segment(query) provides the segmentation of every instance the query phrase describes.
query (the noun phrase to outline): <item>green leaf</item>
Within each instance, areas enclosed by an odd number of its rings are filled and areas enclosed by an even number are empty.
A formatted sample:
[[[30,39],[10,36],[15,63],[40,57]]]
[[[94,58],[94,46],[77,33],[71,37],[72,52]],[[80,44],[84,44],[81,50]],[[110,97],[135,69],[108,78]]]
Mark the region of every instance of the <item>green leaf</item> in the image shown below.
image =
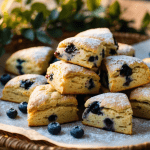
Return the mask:
[[[101,6],[99,6],[96,10],[92,11],[91,16],[95,17],[100,18],[100,13],[104,12],[105,10],[105,8]]]
[[[32,1],[33,0],[26,0],[26,4],[30,4]]]
[[[58,19],[59,15],[59,13],[55,8],[51,13],[49,17],[49,20],[53,21],[57,19]]]
[[[72,19],[72,16],[75,14],[77,6],[76,2],[73,0],[69,0],[66,4],[62,4],[62,9],[60,13],[59,18],[61,20],[68,19]]]
[[[38,13],[33,23],[33,28],[36,29],[40,28],[43,22],[43,13],[41,12],[42,13]]]
[[[49,16],[50,12],[47,8],[46,5],[45,5],[42,3],[36,2],[38,3],[33,3],[31,7],[31,11],[34,12],[35,11],[44,13],[43,14],[45,19],[46,19],[47,16]]]
[[[0,58],[5,52],[5,50],[3,46],[1,47],[0,48]]]
[[[113,17],[118,18],[120,15],[121,14],[120,5],[118,1],[115,1],[111,6],[110,4],[109,11],[109,15]]]
[[[53,29],[47,29],[47,32],[52,36],[55,38],[61,37],[63,33],[61,29],[55,28]]]
[[[43,32],[41,31],[37,31],[36,34],[37,39],[41,42],[43,43],[50,44],[51,44],[51,40],[50,37]]]
[[[100,6],[101,0],[87,0],[87,6],[90,11],[92,11],[96,9]]]
[[[150,23],[150,14],[147,12],[144,17],[142,21],[142,28],[143,28],[147,27]]]
[[[15,0],[16,2],[21,3],[23,1],[21,0]]]
[[[7,28],[4,28],[2,32],[1,39],[2,37],[2,44],[5,45],[10,43],[11,38],[12,34],[11,35],[11,30]]]
[[[25,38],[30,40],[33,41],[35,37],[34,32],[32,29],[23,29],[22,32],[22,34]]]

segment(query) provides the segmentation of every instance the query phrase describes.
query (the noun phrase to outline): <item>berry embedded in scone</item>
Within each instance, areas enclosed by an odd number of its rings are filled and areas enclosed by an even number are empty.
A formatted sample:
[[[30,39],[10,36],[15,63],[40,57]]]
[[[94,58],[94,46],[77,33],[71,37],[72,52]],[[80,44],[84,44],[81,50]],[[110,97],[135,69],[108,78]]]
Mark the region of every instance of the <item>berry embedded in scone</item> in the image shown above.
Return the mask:
[[[22,75],[15,77],[8,82],[7,83],[4,88],[2,93],[2,97],[1,99],[3,100],[10,101],[18,103],[24,102],[28,102],[29,98],[31,94],[35,88],[36,86],[40,85],[47,84],[47,82],[44,76],[35,74],[24,74],[26,75]]]
[[[129,56],[121,55],[119,56],[110,56],[106,58],[103,60],[100,73],[101,83],[104,87],[109,89],[109,91],[114,92],[121,91],[129,89],[143,85],[149,82],[150,82],[150,72],[148,67],[141,59]]]
[[[50,65],[50,66],[47,70],[47,76],[46,74],[47,82],[49,83],[59,92],[62,94],[98,94],[99,92],[100,84],[99,82],[100,78],[94,71],[87,69],[83,68],[83,67],[72,64],[67,63],[63,61],[58,61],[54,63]]]
[[[49,65],[49,63],[51,60],[53,56],[54,50],[53,50],[49,47],[41,46],[37,46],[39,47],[33,47],[25,49],[20,50],[14,53],[10,56],[6,62],[5,70],[9,72],[17,75],[28,74],[44,74]]]
[[[100,65],[102,60],[105,55],[105,49],[104,42],[100,40],[96,39],[80,37],[70,37],[72,38],[68,38],[60,42],[55,53],[54,53],[57,58],[65,61],[68,62],[82,66],[88,68],[92,69],[94,68],[98,68]]]
[[[58,92],[49,84],[45,85],[37,86],[31,95],[29,100],[28,107],[28,125],[31,126],[35,126],[48,125],[50,121],[51,122],[59,122],[60,124],[70,122],[77,121],[78,119],[77,111],[78,111],[77,107],[78,103],[74,95],[62,95]]]
[[[106,94],[101,94],[93,97],[86,101],[85,106],[86,108],[84,112],[82,117],[83,119],[82,123],[85,125],[87,125],[104,129],[104,130],[122,133],[127,134],[132,134],[132,113],[131,105],[126,95],[122,93],[104,93]]]

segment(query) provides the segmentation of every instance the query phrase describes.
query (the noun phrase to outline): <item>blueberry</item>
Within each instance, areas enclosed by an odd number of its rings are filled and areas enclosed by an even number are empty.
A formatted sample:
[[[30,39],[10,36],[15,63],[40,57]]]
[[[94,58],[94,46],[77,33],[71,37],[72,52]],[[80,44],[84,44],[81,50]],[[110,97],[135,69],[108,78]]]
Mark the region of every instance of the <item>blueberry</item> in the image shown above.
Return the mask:
[[[61,131],[61,127],[59,123],[57,122],[53,122],[49,124],[48,127],[48,132],[53,135],[56,135],[60,133]]]
[[[94,56],[90,56],[88,60],[88,61],[93,62],[95,61],[95,57]]]
[[[117,54],[116,50],[112,49],[110,49],[109,54],[113,55]]]
[[[18,111],[12,108],[10,108],[6,113],[8,117],[12,119],[16,118],[16,117],[18,113],[16,112]]]
[[[18,107],[21,112],[27,114],[27,107],[28,103],[26,102],[21,102]]]
[[[77,50],[77,49],[74,44],[71,44],[67,46],[65,50],[65,52],[70,54]]]
[[[23,64],[21,63],[25,62],[25,60],[17,59],[17,63],[19,64]]]
[[[105,127],[102,128],[105,130],[110,131],[114,131],[113,122],[111,119],[107,118],[104,120]]]
[[[71,135],[75,138],[80,138],[84,135],[84,131],[80,126],[77,126],[73,127],[73,128],[70,132]]]
[[[57,119],[57,115],[54,114],[48,117],[49,122],[50,121],[56,121]]]
[[[51,82],[53,79],[53,75],[55,74],[52,74],[54,73],[50,74],[49,78]]]
[[[22,79],[20,86],[20,87],[25,88],[27,91],[29,89],[34,82],[31,81],[27,79],[28,80],[23,81]]]
[[[130,77],[127,76],[126,78],[126,82],[122,85],[125,86],[129,86],[130,82],[133,81]]]
[[[9,74],[5,74],[1,76],[0,80],[3,85],[5,85],[11,78]]]
[[[22,71],[22,67],[23,68],[21,65],[17,65],[16,67],[18,70],[20,75],[21,73],[21,75],[25,73]]]
[[[85,88],[86,86],[89,90],[95,87],[95,85],[93,79],[91,78],[90,80],[85,83]]]
[[[132,69],[126,64],[122,65],[122,68],[120,70],[120,75],[124,76],[128,76],[132,75]]]

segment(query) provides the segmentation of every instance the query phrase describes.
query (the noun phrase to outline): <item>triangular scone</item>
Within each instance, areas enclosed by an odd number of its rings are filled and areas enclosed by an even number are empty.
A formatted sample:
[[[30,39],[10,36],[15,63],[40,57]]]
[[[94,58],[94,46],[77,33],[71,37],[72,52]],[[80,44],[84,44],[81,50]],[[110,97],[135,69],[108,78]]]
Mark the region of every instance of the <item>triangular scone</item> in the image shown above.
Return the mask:
[[[24,74],[26,75],[22,75],[15,77],[9,81],[8,81],[3,90],[2,97],[1,99],[3,100],[10,101],[18,103],[23,102],[28,102],[30,96],[32,92],[35,88],[36,86],[40,85],[47,84],[47,82],[44,76],[35,74]]]
[[[18,75],[23,74],[41,74],[45,73],[47,68],[48,68],[49,64],[50,61],[53,56],[54,50],[53,50],[49,47],[41,46],[37,46],[39,47],[33,47],[21,50],[18,51],[14,53],[10,56],[6,62],[6,66],[5,67],[6,71],[7,71],[14,74]]]
[[[135,57],[135,51],[133,46],[127,44],[119,43],[118,42],[119,48],[117,52],[118,55],[122,55],[131,56]]]
[[[81,32],[74,37],[84,37],[97,39],[101,40],[105,43],[106,49],[105,56],[116,55],[117,53],[118,48],[118,44],[116,40],[114,39],[113,35],[109,29],[107,28],[94,28],[96,29],[91,29]]]
[[[50,65],[51,66],[47,69],[47,73],[46,78],[48,79],[47,82],[51,84],[56,90],[62,94],[97,94],[99,93],[100,85],[100,81],[99,83],[100,77],[93,71],[77,65],[67,63],[63,61],[58,61],[54,63]]]
[[[104,58],[104,59],[102,63],[100,74],[101,79],[101,83],[104,87],[108,88],[111,92],[116,92],[125,90],[140,86],[150,82],[150,72],[148,67],[141,59],[134,57],[122,55],[118,55],[120,56],[111,56]]]
[[[78,104],[76,99],[74,95],[62,95],[55,90],[50,84],[46,84],[48,85],[43,85],[36,87],[32,94],[31,94],[28,105],[28,125],[31,126],[35,126],[48,125],[48,123],[52,121],[56,121],[60,123],[65,123],[75,121],[79,120],[78,119],[77,110],[78,112],[77,106]]]
[[[106,94],[101,94],[93,97],[86,101],[85,106],[86,108],[84,112],[82,117],[83,119],[82,123],[86,125],[92,126],[104,129],[105,130],[117,132],[127,134],[132,134],[132,117],[133,111],[132,113],[131,105],[126,95],[122,93],[104,93]]]
[[[105,47],[103,46],[104,44],[104,42],[100,40],[96,39],[89,38],[75,37],[70,37],[72,38],[68,38],[60,42],[55,53],[54,53],[56,57],[67,62],[68,62],[82,66],[88,68],[97,68],[100,66],[102,59],[104,56]]]
[[[129,98],[133,111],[133,116],[134,116],[142,118],[150,119],[150,83],[149,83],[145,85],[132,90],[130,96],[130,98]]]

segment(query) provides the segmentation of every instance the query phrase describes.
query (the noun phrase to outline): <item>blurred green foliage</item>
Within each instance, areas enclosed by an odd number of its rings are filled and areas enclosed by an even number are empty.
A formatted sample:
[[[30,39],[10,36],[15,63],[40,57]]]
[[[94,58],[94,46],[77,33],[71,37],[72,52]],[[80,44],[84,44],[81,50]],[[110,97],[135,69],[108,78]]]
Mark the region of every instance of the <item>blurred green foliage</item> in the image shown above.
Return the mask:
[[[57,6],[52,10],[48,10],[46,5],[42,3],[38,2],[35,3],[31,0],[24,0],[26,1],[18,0],[14,0],[21,5],[13,9],[10,13],[6,12],[3,13],[3,16],[0,16],[0,57],[4,52],[4,46],[10,43],[12,38],[14,34],[20,35],[20,34],[28,40],[32,41],[36,39],[43,43],[51,44],[51,40],[49,36],[56,38],[61,37],[65,31],[71,31],[80,32],[87,29],[101,27],[108,27],[113,31],[124,32],[128,32],[144,34],[150,23],[150,14],[146,13],[142,21],[141,29],[139,30],[130,27],[130,24],[134,22],[134,20],[130,20],[128,21],[121,18],[121,16],[125,10],[121,11],[121,7],[118,1],[116,1],[107,8],[103,8],[101,5],[101,0],[86,0],[86,10],[83,6],[84,4],[83,0],[55,0]],[[22,5],[24,1],[24,5],[30,5],[30,9],[26,9]]]

